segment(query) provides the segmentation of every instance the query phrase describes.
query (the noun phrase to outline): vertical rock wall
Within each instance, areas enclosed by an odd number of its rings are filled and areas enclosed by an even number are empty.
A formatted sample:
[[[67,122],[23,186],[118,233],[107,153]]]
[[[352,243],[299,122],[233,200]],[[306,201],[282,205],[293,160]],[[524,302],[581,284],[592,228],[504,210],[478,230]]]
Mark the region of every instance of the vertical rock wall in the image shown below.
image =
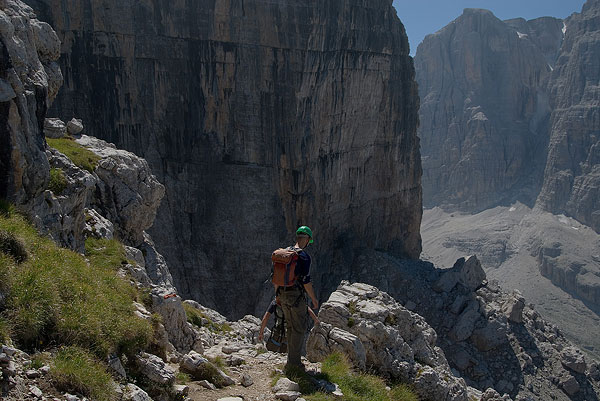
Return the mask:
[[[385,249],[414,259],[420,255],[421,177],[419,146],[416,134],[418,97],[406,35],[390,0],[298,1],[157,0],[109,2],[97,0],[31,0],[31,4],[53,25],[62,41],[61,65],[66,81],[50,113],[67,119],[74,115],[84,118],[88,132],[144,156],[168,191],[151,232],[159,250],[166,256],[179,292],[234,317],[254,310],[262,293],[268,297],[269,255],[273,248],[290,243],[295,226],[308,223],[315,233],[313,277],[317,283],[336,276],[337,252],[352,259],[358,247]]]
[[[37,20],[31,8],[16,0],[0,0],[0,198],[19,204],[26,203],[44,190],[49,177],[49,164],[44,152],[45,142],[42,130],[45,114],[50,104],[56,95],[62,81],[62,76],[56,60],[59,56],[60,44],[57,37],[48,24]]]
[[[548,211],[555,213],[564,213],[591,227],[600,234],[600,31],[600,0],[588,0],[584,6],[581,13],[575,14],[565,21],[565,40],[553,74],[550,88],[553,104],[551,135],[543,187],[538,199],[538,204]]]
[[[546,144],[548,140],[547,127],[550,111],[548,95],[545,89],[551,70],[546,57],[559,48],[562,26],[558,20],[550,18],[538,22],[513,21],[522,32],[499,20],[489,10],[465,9],[463,15],[435,34],[427,36],[419,46],[415,59],[421,102],[419,135],[422,141],[424,202],[426,206],[443,205],[470,211],[479,211],[495,205],[517,199],[530,204],[535,201],[542,177]]]

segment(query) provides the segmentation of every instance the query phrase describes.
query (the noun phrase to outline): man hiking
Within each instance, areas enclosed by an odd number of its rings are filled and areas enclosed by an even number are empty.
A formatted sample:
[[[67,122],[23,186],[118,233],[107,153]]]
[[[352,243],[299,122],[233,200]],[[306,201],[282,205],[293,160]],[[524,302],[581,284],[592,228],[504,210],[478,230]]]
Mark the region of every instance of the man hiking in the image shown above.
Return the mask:
[[[301,351],[306,325],[307,307],[304,296],[305,291],[312,300],[312,309],[317,310],[318,302],[313,289],[310,276],[310,269],[311,259],[305,249],[313,240],[312,230],[307,226],[300,226],[296,232],[296,242],[294,246],[273,252],[273,282],[276,294],[279,298],[287,325],[287,343],[288,353],[286,370],[294,367],[304,369],[301,359]]]

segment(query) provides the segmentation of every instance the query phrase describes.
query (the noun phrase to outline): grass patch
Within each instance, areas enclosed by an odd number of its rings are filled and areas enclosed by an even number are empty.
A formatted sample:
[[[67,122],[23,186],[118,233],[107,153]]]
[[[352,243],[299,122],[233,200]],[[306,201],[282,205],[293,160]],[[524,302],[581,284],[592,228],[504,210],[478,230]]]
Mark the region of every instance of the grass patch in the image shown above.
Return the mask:
[[[345,356],[339,353],[334,353],[325,359],[322,364],[322,377],[331,382],[338,384],[344,395],[344,400],[351,401],[418,401],[418,398],[409,386],[403,384],[395,385],[389,390],[386,389],[386,384],[383,379],[375,376],[361,373],[355,373]],[[336,399],[332,395],[321,392],[312,392],[304,397],[310,401],[330,401]]]
[[[14,234],[0,229],[0,252],[13,258],[17,263],[21,263],[25,261],[28,256],[23,241],[17,238]]]
[[[68,184],[64,173],[62,169],[58,168],[50,168],[50,179],[48,185],[48,189],[52,191],[58,197],[66,188]]]
[[[210,331],[222,334],[231,332],[232,330],[231,326],[227,323],[220,324],[213,321],[201,311],[188,304],[183,303],[184,309],[186,313],[187,319],[188,322],[198,327],[206,327]]]
[[[46,138],[48,145],[62,153],[70,159],[77,166],[90,172],[93,172],[97,166],[97,164],[101,157],[79,144],[69,137],[65,137],[57,139],[50,138]]]
[[[196,371],[192,372],[183,372],[188,373],[196,380],[207,380],[212,383],[219,388],[224,387],[226,383],[225,380],[221,374],[219,368],[215,366],[212,362],[208,361],[202,364]]]
[[[350,328],[354,326],[355,324],[355,319],[353,317],[349,317],[347,322],[347,326]]]
[[[179,384],[185,384],[191,381],[191,377],[189,374],[182,372],[177,372],[176,375],[176,383]]]
[[[42,367],[47,364],[48,360],[48,358],[44,356],[44,355],[40,353],[36,353],[31,359],[31,361],[30,368],[34,369],[38,369]]]
[[[127,282],[115,275],[123,257],[123,249],[117,242],[93,240],[87,243],[89,262],[82,256],[69,250],[57,247],[51,240],[41,236],[22,217],[15,213],[8,218],[0,216],[0,229],[12,233],[23,242],[30,256],[28,260],[18,265],[14,262],[7,266],[7,259],[0,258],[0,271],[7,271],[9,284],[5,315],[14,339],[20,346],[30,349],[39,349],[50,343],[54,345],[76,345],[91,350],[102,359],[112,353],[132,355],[148,346],[152,337],[152,328],[150,323],[134,315],[132,303],[136,296],[136,290]]]
[[[4,343],[8,341],[9,340],[11,335],[10,331],[10,327],[8,321],[2,316],[0,316],[0,343]]]
[[[106,239],[99,239],[90,237],[86,239],[85,246],[85,255],[89,260],[91,265],[98,266],[104,266],[116,268],[118,269],[120,266],[128,263],[123,245],[115,239],[108,240]]]
[[[8,217],[13,213],[15,212],[15,207],[9,202],[3,199],[0,199],[0,214],[4,217]]]
[[[348,309],[350,313],[352,315],[358,312],[357,303],[357,301],[355,300],[353,300],[349,302]]]
[[[54,384],[59,390],[74,393],[79,393],[98,401],[110,401],[116,399],[116,395],[112,385],[112,380],[110,375],[106,370],[103,364],[96,360],[94,356],[88,352],[78,347],[66,347],[59,350],[51,364],[50,376]]]

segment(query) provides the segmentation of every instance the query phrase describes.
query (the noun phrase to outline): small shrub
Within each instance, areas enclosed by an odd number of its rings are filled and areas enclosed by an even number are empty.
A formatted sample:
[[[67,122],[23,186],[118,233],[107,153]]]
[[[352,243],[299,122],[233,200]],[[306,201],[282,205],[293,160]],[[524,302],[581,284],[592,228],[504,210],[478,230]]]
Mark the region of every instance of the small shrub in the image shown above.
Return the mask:
[[[179,384],[185,384],[191,381],[191,377],[189,374],[182,372],[177,372],[176,377],[176,382]]]
[[[384,321],[386,325],[390,325],[392,326],[396,324],[397,320],[396,316],[393,314],[391,313],[387,315]]]
[[[222,356],[221,357],[220,355],[213,358],[208,358],[210,362],[211,362],[217,367],[222,370],[225,368],[226,368],[226,364]]]
[[[350,300],[348,307],[350,314],[354,314],[357,313],[358,309],[357,306],[357,302],[356,300],[352,300],[351,302]]]
[[[98,401],[110,401],[115,399],[115,394],[112,384],[112,380],[110,375],[106,370],[103,364],[96,360],[92,354],[78,347],[66,347],[59,350],[51,364],[50,376],[55,385],[59,390],[64,391],[79,393]]]
[[[205,327],[209,330],[213,332],[223,334],[231,332],[232,330],[231,326],[227,322],[219,324],[213,321],[201,311],[188,304],[184,303],[183,305],[186,312],[187,320],[190,323],[199,327]]]
[[[68,184],[64,173],[62,169],[58,168],[50,168],[50,179],[48,185],[48,189],[53,192],[56,196],[60,195],[66,188]]]
[[[186,303],[183,303],[183,306],[186,313],[187,319],[188,322],[198,327],[202,327],[203,325],[202,320],[203,316],[202,312],[190,305]]]
[[[97,164],[101,157],[79,144],[69,137],[56,139],[50,138],[46,139],[48,145],[62,153],[70,159],[77,166],[90,172],[93,172],[97,166]]]
[[[17,263],[21,263],[27,260],[28,255],[26,250],[25,245],[22,240],[18,239],[14,234],[0,229],[0,252],[12,257]]]
[[[36,353],[32,358],[30,368],[34,369],[38,369],[44,366],[48,361],[47,357],[40,353]]]
[[[350,317],[349,319],[348,317],[347,326],[350,328],[354,326],[355,325],[355,321],[353,317]]]

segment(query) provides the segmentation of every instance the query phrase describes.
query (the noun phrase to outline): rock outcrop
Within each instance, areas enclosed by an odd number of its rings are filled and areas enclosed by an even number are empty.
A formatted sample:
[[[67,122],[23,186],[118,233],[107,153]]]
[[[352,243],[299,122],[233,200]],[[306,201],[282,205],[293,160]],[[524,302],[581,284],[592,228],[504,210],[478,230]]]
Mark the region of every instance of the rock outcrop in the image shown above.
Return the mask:
[[[590,0],[585,3],[581,12],[574,14],[565,21],[565,39],[551,79],[550,89],[553,109],[550,141],[543,185],[537,203],[546,210],[557,214],[564,213],[593,228],[596,232],[600,233],[600,135],[598,129],[600,122],[600,61],[600,1]]]
[[[541,180],[544,162],[544,149],[548,141],[547,126],[550,108],[546,86],[551,70],[545,56],[550,50],[537,47],[540,41],[546,44],[544,29],[549,29],[551,38],[562,34],[558,20],[549,20],[540,34],[531,39],[527,33],[522,33],[496,18],[490,11],[478,9],[465,9],[463,15],[436,33],[427,36],[419,46],[415,58],[415,66],[421,101],[419,134],[422,146],[424,205],[429,206],[439,205],[472,211],[479,211],[498,204],[516,199],[531,204],[535,201]],[[540,24],[528,23],[528,33]]]
[[[25,203],[41,193],[49,180],[49,165],[45,153],[45,145],[43,129],[46,111],[57,94],[58,87],[62,84],[62,75],[56,61],[59,57],[60,43],[56,34],[49,25],[36,19],[32,9],[17,0],[3,0],[0,9],[0,133],[0,198],[19,204]]]
[[[338,3],[251,0],[241,5],[209,1],[182,3],[163,0],[149,4],[128,0],[114,4],[98,1],[29,0],[56,30],[62,41],[62,67],[66,82],[50,114],[69,119],[73,114],[83,118],[88,134],[103,138],[146,158],[168,192],[150,234],[168,262],[180,293],[215,308],[231,317],[261,311],[268,299],[260,300],[261,284],[270,274],[269,256],[273,248],[288,243],[297,224],[309,224],[316,234],[315,253],[319,262],[314,278],[336,274],[334,253],[346,247],[367,246],[414,258],[420,255],[419,229],[421,212],[420,157],[416,134],[418,99],[406,35],[390,0],[359,1],[347,0]],[[227,302],[220,298],[224,291],[246,295]]]
[[[517,292],[505,294],[495,282],[487,280],[476,257],[472,256],[458,261],[453,269],[436,269],[430,263],[398,260],[383,253],[364,254],[356,260],[348,276],[350,282],[361,283],[377,286],[379,291],[384,291],[407,309],[421,316],[437,335],[436,346],[441,348],[455,376],[464,378],[467,385],[484,392],[490,387],[501,394],[506,393],[513,399],[550,399],[565,400],[594,398],[600,394],[600,388],[589,362],[585,373],[578,373],[564,366],[565,356],[560,353],[572,345],[557,326],[549,323]],[[572,396],[566,392],[573,380],[580,386]],[[371,337],[375,345],[379,338],[384,338],[387,329]],[[356,337],[346,318],[343,322],[346,326],[344,330]],[[570,353],[567,359],[576,361],[578,352]],[[349,349],[352,341],[338,341]],[[439,286],[446,282],[456,283],[452,286]],[[336,334],[336,338],[353,338]]]
[[[424,400],[469,400],[468,390],[464,380],[454,377],[442,351],[436,346],[437,336],[435,332],[422,317],[399,305],[392,297],[372,286],[358,283],[353,284],[343,281],[338,288],[322,306],[319,315],[321,324],[312,330],[307,343],[308,358],[313,361],[320,361],[333,352],[337,351],[349,356],[355,365],[363,370],[367,368],[374,370],[385,377],[414,383],[415,392]]]

